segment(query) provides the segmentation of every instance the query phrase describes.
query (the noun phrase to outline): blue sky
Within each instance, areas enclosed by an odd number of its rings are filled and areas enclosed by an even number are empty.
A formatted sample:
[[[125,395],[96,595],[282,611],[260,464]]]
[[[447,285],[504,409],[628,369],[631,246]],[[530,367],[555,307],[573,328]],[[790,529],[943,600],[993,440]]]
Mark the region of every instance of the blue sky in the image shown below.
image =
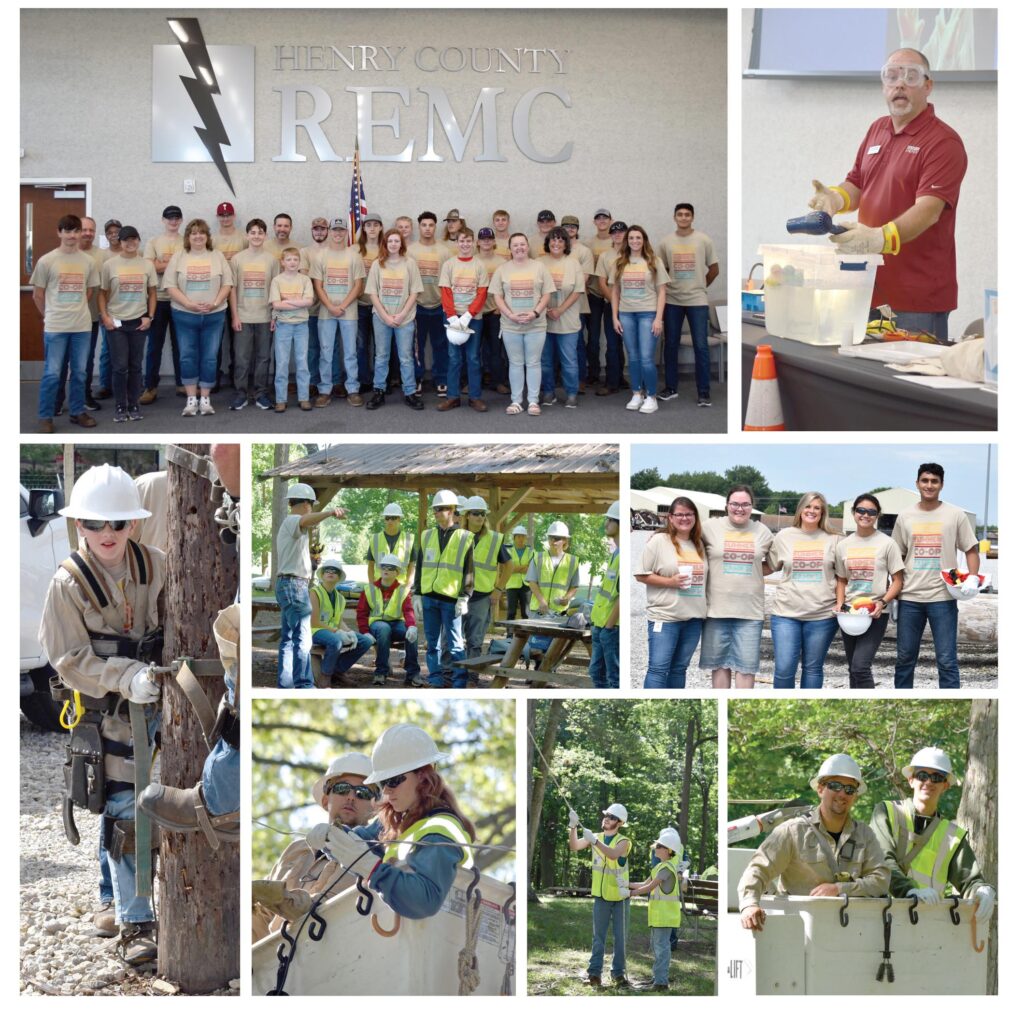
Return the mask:
[[[919,463],[936,462],[944,466],[946,475],[942,498],[976,514],[981,523],[985,505],[986,444],[789,444],[772,446],[759,444],[632,445],[631,472],[648,467],[658,467],[663,478],[675,471],[712,470],[719,472],[736,465],[754,466],[763,473],[774,490],[821,490],[832,504],[871,489],[884,486],[913,488]],[[997,447],[992,446],[989,498],[989,524],[997,521]]]

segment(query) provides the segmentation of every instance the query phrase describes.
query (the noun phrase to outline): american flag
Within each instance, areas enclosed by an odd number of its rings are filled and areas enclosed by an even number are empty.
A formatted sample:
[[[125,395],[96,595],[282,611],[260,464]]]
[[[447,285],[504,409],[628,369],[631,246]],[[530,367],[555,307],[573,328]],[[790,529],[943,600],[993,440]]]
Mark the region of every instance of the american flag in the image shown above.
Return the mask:
[[[358,232],[361,228],[368,211],[362,180],[359,156],[359,148],[357,139],[353,161],[353,170],[350,197],[349,226],[350,243],[355,243]]]

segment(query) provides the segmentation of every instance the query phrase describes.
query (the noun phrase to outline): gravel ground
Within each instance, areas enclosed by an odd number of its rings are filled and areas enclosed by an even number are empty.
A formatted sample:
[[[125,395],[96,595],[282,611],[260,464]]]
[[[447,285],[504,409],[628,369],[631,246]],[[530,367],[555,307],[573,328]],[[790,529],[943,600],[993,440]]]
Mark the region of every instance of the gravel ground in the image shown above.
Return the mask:
[[[42,731],[21,717],[20,736],[20,842],[21,856],[20,903],[21,993],[28,995],[170,995],[179,991],[176,985],[157,978],[154,972],[141,973],[124,967],[113,950],[116,940],[91,937],[93,912],[97,905],[99,817],[77,808],[75,815],[82,842],[75,848],[64,837],[60,808],[62,797],[65,735]],[[236,982],[215,995],[237,995]]]

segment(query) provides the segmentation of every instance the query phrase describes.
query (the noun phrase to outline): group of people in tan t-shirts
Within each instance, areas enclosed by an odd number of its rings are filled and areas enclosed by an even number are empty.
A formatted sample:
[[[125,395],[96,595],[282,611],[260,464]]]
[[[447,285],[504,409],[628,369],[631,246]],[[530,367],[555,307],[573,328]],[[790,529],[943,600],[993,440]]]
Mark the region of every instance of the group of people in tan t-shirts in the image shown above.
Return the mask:
[[[940,500],[945,471],[938,463],[924,463],[918,468],[917,487],[921,500],[897,514],[890,536],[876,528],[882,512],[879,500],[871,493],[859,495],[851,504],[856,529],[844,537],[829,526],[827,499],[817,491],[804,493],[797,504],[793,524],[774,533],[753,517],[755,496],[747,485],[734,485],[726,495],[726,516],[702,520],[697,505],[685,496],[673,500],[664,525],[645,545],[635,578],[647,588],[648,666],[644,688],[683,688],[690,659],[700,643],[700,669],[711,670],[715,688],[752,688],[758,668],[765,611],[765,576],[779,574],[770,616],[775,688],[794,689],[799,668],[801,688],[821,689],[824,679],[824,662],[843,615],[865,612],[871,623],[860,633],[841,632],[852,688],[875,688],[872,666],[892,613],[897,619],[895,688],[912,688],[925,624],[931,628],[940,688],[960,687],[957,647],[958,600],[972,599],[981,587],[979,545],[972,525],[964,510]],[[967,572],[958,572],[958,552],[965,556]]]

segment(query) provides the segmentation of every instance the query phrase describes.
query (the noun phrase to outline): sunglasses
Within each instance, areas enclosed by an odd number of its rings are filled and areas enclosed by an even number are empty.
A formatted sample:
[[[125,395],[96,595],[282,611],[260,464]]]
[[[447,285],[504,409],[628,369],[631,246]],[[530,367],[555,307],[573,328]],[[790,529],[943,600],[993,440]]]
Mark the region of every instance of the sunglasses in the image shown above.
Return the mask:
[[[476,510],[470,510],[467,514],[474,517],[485,517],[486,513],[482,511]]]
[[[858,792],[858,785],[852,784],[847,784],[837,781],[827,781],[824,786],[831,791],[836,792],[843,791],[847,796],[852,796]]]
[[[374,800],[379,796],[371,788],[364,785],[353,785],[345,781],[340,781],[327,786],[325,790],[328,795],[335,795],[342,796],[352,793],[357,798],[362,801],[369,801]]]
[[[389,565],[387,566],[381,566],[381,571],[384,572],[396,573],[400,570],[394,566]]]
[[[130,526],[132,520],[79,520],[83,528],[92,532],[101,532],[104,528],[108,526],[115,532],[119,532]]]
[[[384,516],[385,521],[400,521],[402,517],[398,516]]]
[[[878,509],[857,507],[853,510],[856,514],[865,516],[874,517],[878,515]]]
[[[944,773],[930,773],[924,770],[920,770],[914,773],[914,778],[923,783],[931,782],[937,784],[945,783],[948,779],[948,775]]]
[[[381,788],[395,789],[403,784],[407,779],[409,775],[405,773],[380,781],[379,784]]]
[[[434,513],[442,512],[448,510],[457,511],[456,507],[450,506],[437,506],[433,508]]]

